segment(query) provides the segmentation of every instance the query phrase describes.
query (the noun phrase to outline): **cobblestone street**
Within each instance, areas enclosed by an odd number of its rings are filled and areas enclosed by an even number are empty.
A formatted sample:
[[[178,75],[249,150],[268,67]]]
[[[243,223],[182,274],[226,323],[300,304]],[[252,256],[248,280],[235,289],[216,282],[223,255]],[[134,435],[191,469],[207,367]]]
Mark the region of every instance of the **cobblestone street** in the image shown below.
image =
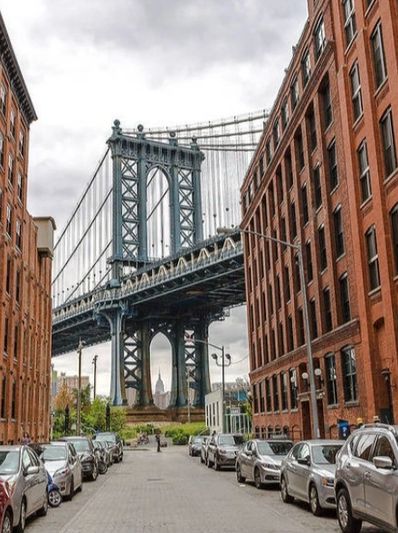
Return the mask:
[[[188,457],[186,448],[170,447],[158,454],[151,450],[126,451],[124,463],[113,466],[107,475],[100,477],[96,483],[85,483],[82,493],[76,495],[72,502],[64,502],[59,509],[50,510],[47,517],[31,520],[26,530],[29,533],[103,533],[160,533],[194,533],[215,532],[241,533],[247,530],[251,533],[278,532],[288,533],[305,532],[338,532],[339,528],[333,513],[322,518],[313,517],[304,505],[295,504],[287,506],[281,502],[278,489],[258,491],[250,484],[240,486],[236,481],[235,473],[230,471],[215,472],[200,464],[199,459]],[[366,533],[377,531],[372,528],[363,528]]]

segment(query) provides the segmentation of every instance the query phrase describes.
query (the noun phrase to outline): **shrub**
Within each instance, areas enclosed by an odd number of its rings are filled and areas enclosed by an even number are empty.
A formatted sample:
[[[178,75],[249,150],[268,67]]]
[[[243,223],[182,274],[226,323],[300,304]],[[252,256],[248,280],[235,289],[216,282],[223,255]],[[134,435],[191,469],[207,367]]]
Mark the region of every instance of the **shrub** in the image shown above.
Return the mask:
[[[174,445],[184,445],[188,444],[189,436],[182,433],[179,433],[173,437],[172,441]]]

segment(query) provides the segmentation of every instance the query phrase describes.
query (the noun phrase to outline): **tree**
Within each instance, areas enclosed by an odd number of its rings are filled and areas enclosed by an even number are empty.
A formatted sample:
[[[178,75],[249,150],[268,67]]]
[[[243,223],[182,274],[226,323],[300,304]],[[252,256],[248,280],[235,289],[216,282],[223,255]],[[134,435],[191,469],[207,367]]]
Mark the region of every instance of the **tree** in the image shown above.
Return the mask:
[[[54,405],[55,405],[55,410],[64,412],[67,405],[69,405],[71,408],[74,403],[74,398],[72,393],[67,386],[65,382],[61,386],[59,391],[55,399]]]

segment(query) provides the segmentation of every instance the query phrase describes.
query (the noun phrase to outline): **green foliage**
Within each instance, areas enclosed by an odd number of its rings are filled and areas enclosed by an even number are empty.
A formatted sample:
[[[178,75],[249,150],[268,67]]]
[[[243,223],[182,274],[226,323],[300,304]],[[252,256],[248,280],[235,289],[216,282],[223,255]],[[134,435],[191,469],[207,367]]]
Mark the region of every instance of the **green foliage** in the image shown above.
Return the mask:
[[[206,426],[201,422],[192,422],[194,423],[176,424],[171,424],[163,427],[163,432],[166,437],[173,438],[178,435],[184,435],[188,437],[191,435],[205,434],[204,433],[206,430]]]
[[[111,431],[118,433],[119,433],[123,430],[126,425],[126,412],[124,408],[122,407],[111,407],[110,418],[110,427]]]
[[[176,445],[184,445],[188,444],[189,436],[183,433],[177,433],[172,439],[173,444]]]

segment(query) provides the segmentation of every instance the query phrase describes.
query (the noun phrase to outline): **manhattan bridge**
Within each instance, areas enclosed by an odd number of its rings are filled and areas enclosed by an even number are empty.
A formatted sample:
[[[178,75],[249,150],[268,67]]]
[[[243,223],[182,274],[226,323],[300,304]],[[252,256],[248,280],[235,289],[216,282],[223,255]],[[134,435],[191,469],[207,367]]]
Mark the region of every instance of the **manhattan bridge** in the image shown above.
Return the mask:
[[[187,369],[192,377],[193,406],[204,408],[204,397],[210,390],[208,347],[206,343],[211,322],[223,319],[230,308],[245,303],[243,252],[240,231],[218,236],[217,227],[238,227],[240,220],[240,187],[268,116],[266,110],[211,122],[165,128],[146,129],[141,125],[134,129],[126,129],[115,119],[106,150],[55,245],[53,280],[53,356],[75,351],[81,339],[85,346],[111,341],[111,400],[115,406],[126,404],[126,388],[136,389],[136,409],[144,409],[153,404],[150,365],[151,340],[161,331],[170,341],[172,356],[172,376],[170,409],[177,410],[187,405]]]

